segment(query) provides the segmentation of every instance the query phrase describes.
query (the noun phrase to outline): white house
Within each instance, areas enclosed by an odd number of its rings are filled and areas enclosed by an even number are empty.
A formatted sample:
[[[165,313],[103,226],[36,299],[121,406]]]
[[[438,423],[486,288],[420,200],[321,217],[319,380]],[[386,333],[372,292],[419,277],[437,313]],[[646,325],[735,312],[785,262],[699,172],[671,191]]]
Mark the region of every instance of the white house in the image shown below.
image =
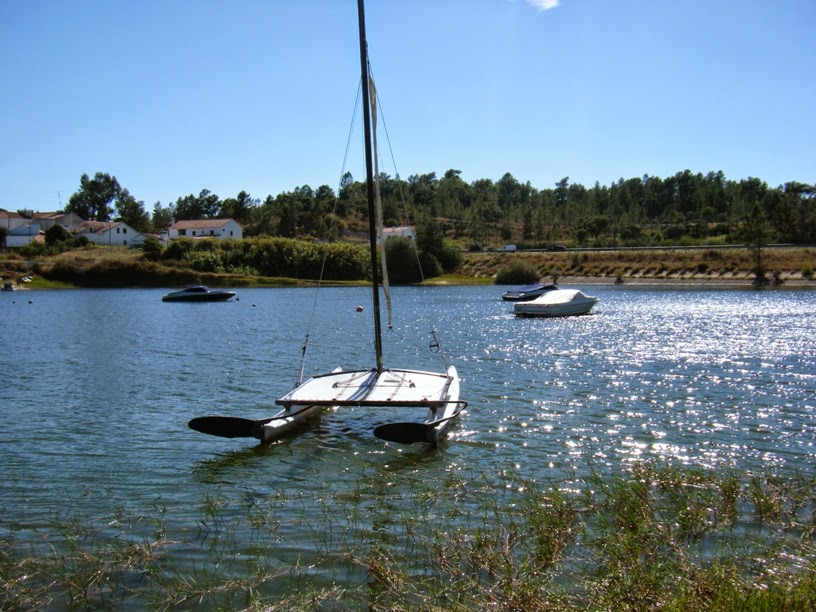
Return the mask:
[[[242,226],[232,219],[202,219],[200,220],[183,220],[175,222],[169,229],[169,239],[172,240],[180,237],[199,238],[204,238],[211,237],[221,239],[234,239],[239,240],[243,238],[243,231]]]
[[[73,230],[75,237],[85,236],[92,242],[99,245],[133,247],[142,245],[145,239],[144,235],[123,222],[111,222],[85,221]]]
[[[30,224],[31,220],[16,212],[0,211],[0,226],[6,229],[7,233],[16,228],[25,225]]]
[[[86,221],[72,212],[66,212],[60,211],[58,212],[33,213],[33,218],[40,226],[43,231],[44,231],[57,224],[70,233]]]
[[[18,248],[26,245],[34,241],[44,241],[44,236],[41,232],[40,226],[34,222],[29,224],[16,226],[8,232],[5,238],[6,247],[11,248]]]
[[[398,227],[383,227],[383,240],[395,237],[405,237],[415,241],[416,239],[414,228],[409,226],[402,226]]]

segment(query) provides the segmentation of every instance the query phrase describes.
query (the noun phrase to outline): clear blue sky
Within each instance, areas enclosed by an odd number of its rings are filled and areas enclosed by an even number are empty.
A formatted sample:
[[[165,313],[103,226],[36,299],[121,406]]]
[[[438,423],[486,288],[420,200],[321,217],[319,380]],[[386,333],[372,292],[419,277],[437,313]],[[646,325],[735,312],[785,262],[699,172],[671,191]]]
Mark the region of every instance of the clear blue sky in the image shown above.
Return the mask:
[[[588,187],[647,174],[664,178],[688,168],[693,172],[723,171],[730,180],[759,176],[773,188],[789,180],[816,183],[816,2],[812,0],[393,0],[367,0],[369,50],[399,176],[460,169],[463,180],[499,179],[507,172],[538,189],[549,188],[565,176]],[[245,190],[258,199],[305,185],[338,187],[359,78],[355,0],[143,0],[4,0],[0,5],[0,209],[56,210],[78,189],[81,173],[108,172],[151,212],[156,201],[166,205],[205,188],[225,199]],[[357,179],[364,175],[360,165],[347,167]]]

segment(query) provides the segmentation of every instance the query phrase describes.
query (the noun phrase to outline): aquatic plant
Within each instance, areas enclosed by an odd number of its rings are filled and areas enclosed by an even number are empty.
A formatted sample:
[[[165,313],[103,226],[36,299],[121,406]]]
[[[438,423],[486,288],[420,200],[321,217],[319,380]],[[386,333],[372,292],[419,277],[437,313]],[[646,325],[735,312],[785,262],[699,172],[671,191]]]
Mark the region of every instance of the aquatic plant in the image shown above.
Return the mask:
[[[227,609],[282,609],[334,606],[392,609],[466,610],[488,607],[503,609],[808,609],[816,603],[816,521],[814,477],[800,475],[718,473],[653,462],[634,464],[627,473],[605,474],[590,468],[589,477],[539,483],[505,471],[495,475],[452,473],[443,483],[426,483],[416,478],[384,484],[380,478],[364,478],[347,488],[326,487],[321,493],[319,513],[297,496],[248,494],[238,501],[209,496],[203,499],[195,526],[171,525],[166,508],[159,503],[144,514],[130,514],[119,507],[102,516],[55,519],[49,529],[28,530],[4,517],[1,524],[0,575],[2,609],[148,607],[162,609],[193,606]],[[293,552],[289,539],[304,531],[312,535]]]

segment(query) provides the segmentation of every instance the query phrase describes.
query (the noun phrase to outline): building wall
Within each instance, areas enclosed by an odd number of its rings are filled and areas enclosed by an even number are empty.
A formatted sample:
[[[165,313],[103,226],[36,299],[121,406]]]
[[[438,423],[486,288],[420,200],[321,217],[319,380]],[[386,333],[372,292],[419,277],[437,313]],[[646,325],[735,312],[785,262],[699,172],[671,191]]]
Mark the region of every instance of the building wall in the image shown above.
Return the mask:
[[[224,221],[223,225],[215,227],[205,227],[179,228],[175,225],[169,229],[169,239],[175,239],[180,237],[197,238],[204,238],[209,237],[221,239],[234,239],[239,240],[243,238],[243,231],[241,225],[231,219]]]

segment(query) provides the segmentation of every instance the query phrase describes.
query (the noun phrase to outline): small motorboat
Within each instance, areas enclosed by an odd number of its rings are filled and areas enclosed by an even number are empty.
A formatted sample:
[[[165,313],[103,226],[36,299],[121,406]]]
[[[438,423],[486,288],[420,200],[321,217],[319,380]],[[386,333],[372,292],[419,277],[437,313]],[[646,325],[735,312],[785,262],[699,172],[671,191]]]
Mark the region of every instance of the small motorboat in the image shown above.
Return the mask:
[[[514,314],[521,316],[560,317],[589,314],[593,307],[599,300],[595,297],[586,295],[578,289],[559,289],[547,292],[531,301],[519,302],[514,305]]]
[[[167,294],[162,299],[163,302],[214,302],[227,301],[234,297],[236,293],[232,291],[214,290],[202,285],[195,285],[184,289]]]
[[[502,295],[502,299],[508,301],[528,301],[534,299],[547,292],[559,289],[556,284],[543,284],[539,283],[521,287],[506,292]]]

